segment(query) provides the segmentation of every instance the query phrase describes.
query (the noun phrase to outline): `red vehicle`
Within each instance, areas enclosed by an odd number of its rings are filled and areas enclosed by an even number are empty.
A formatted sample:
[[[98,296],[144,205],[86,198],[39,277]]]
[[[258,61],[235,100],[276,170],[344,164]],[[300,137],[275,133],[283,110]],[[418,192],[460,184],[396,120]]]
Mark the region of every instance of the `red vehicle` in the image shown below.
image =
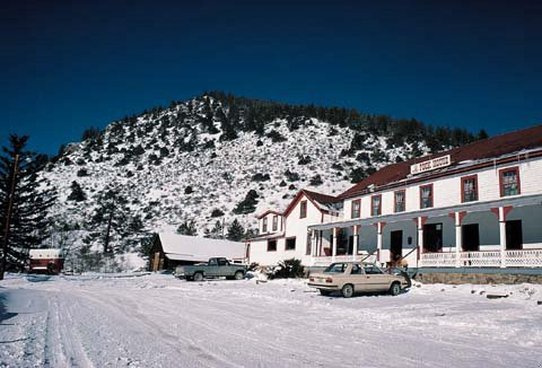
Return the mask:
[[[30,266],[29,267],[29,273],[38,273],[57,274],[61,272],[63,268],[64,262],[64,257],[60,249],[33,249],[29,251]]]

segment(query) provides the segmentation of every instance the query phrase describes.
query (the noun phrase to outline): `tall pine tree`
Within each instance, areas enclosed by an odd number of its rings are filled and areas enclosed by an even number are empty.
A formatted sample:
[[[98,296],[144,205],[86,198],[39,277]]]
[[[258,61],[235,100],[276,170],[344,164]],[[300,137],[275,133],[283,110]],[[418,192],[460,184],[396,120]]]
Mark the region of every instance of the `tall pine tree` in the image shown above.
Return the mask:
[[[243,227],[238,221],[239,220],[235,219],[228,228],[227,232],[228,231],[226,236],[228,240],[237,241],[241,241],[244,239],[245,235],[245,231]]]
[[[0,223],[2,234],[1,241],[0,279],[3,279],[4,272],[9,270],[18,271],[23,270],[27,262],[29,249],[39,246],[48,235],[47,211],[55,199],[54,191],[50,188],[36,175],[46,161],[43,155],[38,155],[25,149],[29,136],[11,135],[9,139],[9,147],[3,147],[3,154],[0,158]]]

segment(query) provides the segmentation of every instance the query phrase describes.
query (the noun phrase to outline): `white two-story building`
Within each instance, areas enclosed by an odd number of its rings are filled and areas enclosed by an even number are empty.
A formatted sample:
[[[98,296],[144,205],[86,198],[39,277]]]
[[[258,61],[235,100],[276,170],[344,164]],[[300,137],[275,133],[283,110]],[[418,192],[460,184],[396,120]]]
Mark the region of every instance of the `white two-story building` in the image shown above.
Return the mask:
[[[411,267],[542,267],[542,125],[532,128],[490,138],[444,152],[387,166],[336,197],[305,191],[299,193],[284,213],[268,212],[260,217],[261,235],[250,241],[250,256],[252,261],[262,264],[273,264],[284,258],[300,258],[306,266],[346,259],[360,259],[371,253],[382,264],[395,262],[400,259]],[[264,231],[263,219],[268,223]]]

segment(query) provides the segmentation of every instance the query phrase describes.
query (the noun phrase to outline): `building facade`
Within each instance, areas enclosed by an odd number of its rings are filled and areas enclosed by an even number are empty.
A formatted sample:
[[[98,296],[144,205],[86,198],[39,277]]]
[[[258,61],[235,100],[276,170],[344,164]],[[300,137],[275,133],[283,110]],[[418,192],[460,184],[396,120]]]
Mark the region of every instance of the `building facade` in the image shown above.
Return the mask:
[[[306,266],[347,259],[358,260],[369,254],[382,264],[407,264],[411,267],[542,267],[542,126],[532,128],[479,141],[448,151],[388,166],[380,170],[333,199],[334,216],[317,218],[312,217],[303,222],[285,215],[284,222],[287,231],[291,220],[294,224],[286,237],[304,238],[307,243],[305,255],[295,254]],[[261,252],[259,258],[272,259]],[[251,244],[251,253],[254,248],[262,249]],[[281,257],[276,253],[274,260]]]

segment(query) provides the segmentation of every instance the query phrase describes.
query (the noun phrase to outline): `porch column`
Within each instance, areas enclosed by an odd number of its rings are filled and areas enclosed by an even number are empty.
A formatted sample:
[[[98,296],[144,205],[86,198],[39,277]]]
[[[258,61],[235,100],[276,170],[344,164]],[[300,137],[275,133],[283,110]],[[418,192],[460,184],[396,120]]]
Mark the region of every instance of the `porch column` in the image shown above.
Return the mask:
[[[323,232],[321,229],[318,233],[317,238],[317,242],[318,246],[317,251],[317,256],[322,256],[323,250],[322,252],[323,242]]]
[[[455,267],[457,268],[461,267],[460,256],[462,249],[462,223],[464,216],[465,218],[466,212],[464,211],[457,212],[453,212],[448,215],[454,219],[455,227],[455,240],[456,238],[455,247]]]
[[[359,230],[360,226],[358,225],[354,225],[353,228],[353,246],[352,257],[354,261],[358,253],[359,239]]]
[[[380,258],[381,252],[383,245],[383,228],[385,224],[386,223],[380,222],[378,222],[377,225],[377,262],[380,262]]]
[[[332,252],[332,263],[333,261],[334,263],[337,252],[337,240],[338,228],[333,228],[333,233]]]
[[[505,207],[501,206],[501,207],[491,209],[492,212],[497,215],[499,223],[500,247],[500,268],[506,268],[506,221],[507,214],[513,209],[510,205]]]
[[[311,235],[310,245],[311,243],[311,253],[310,251],[311,258],[316,257],[317,253],[316,251],[317,251],[316,231],[315,230],[311,230],[310,237]]]
[[[424,234],[423,227],[427,220],[427,216],[420,216],[415,219],[417,226],[417,239],[418,237],[417,242],[418,253],[417,257],[418,261],[421,259],[421,255],[423,251],[423,242]]]

